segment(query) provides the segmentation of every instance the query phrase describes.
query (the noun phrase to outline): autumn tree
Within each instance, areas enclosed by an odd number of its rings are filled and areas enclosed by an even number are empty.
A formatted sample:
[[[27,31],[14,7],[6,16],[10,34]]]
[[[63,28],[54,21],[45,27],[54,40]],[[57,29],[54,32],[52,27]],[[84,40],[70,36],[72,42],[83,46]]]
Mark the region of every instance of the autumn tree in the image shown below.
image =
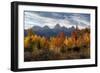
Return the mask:
[[[30,37],[28,36],[24,38],[24,48],[29,48],[30,44]]]
[[[73,40],[70,36],[68,39],[67,46],[68,48],[72,48],[74,45]]]
[[[32,29],[28,29],[27,32],[28,30],[28,36],[30,36],[34,35],[34,31],[33,33]]]
[[[65,39],[65,35],[64,32],[60,32],[57,36],[56,39],[56,43],[57,41],[56,46],[61,47],[62,47],[63,44]]]
[[[90,34],[88,33],[84,33],[84,35],[83,39],[84,45],[90,45]]]
[[[76,46],[77,45],[78,35],[77,31],[73,31],[72,34],[71,39],[72,37],[73,45]]]
[[[65,41],[64,39],[64,43],[67,47],[68,45],[68,38],[66,37]]]
[[[24,48],[30,48],[30,45],[32,41],[32,40],[31,36],[32,38],[34,33],[33,34],[32,29],[28,29],[27,31],[28,35],[24,38]]]

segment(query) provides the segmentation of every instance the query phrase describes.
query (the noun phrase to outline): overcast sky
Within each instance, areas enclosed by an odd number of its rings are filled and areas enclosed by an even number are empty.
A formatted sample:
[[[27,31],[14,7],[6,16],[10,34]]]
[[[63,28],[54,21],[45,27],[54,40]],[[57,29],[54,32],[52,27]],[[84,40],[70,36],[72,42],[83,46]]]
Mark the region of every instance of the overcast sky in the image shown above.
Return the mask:
[[[56,24],[60,24],[60,26],[64,26],[68,28],[74,26],[79,25],[77,26],[81,29],[82,28],[89,27],[90,25],[90,14],[75,13],[65,13],[51,12],[41,12],[37,11],[39,12],[35,11],[24,11],[24,24],[25,22],[24,27],[26,29],[30,28],[34,26],[39,26],[44,27],[46,25],[50,27],[51,28],[53,28]]]

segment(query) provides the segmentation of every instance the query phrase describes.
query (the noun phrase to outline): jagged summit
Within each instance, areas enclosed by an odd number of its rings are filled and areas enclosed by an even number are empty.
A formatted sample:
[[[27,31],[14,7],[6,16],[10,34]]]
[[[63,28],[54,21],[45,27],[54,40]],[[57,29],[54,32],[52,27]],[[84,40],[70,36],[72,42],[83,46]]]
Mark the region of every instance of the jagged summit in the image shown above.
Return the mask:
[[[61,28],[60,24],[56,24],[54,28],[57,29]]]
[[[61,27],[60,24],[56,24],[54,27],[54,28],[51,29],[50,27],[46,25],[47,26],[42,27],[38,26],[34,26],[31,28],[34,33],[38,35],[48,37],[55,36],[61,32],[64,32],[66,36],[71,36],[71,34],[74,30],[75,32],[75,27],[73,26],[69,28],[65,27],[66,26]],[[27,35],[26,29],[25,31],[24,29],[25,35]],[[28,29],[27,28],[27,30],[28,30]]]
[[[46,25],[42,28],[47,29],[51,29]]]

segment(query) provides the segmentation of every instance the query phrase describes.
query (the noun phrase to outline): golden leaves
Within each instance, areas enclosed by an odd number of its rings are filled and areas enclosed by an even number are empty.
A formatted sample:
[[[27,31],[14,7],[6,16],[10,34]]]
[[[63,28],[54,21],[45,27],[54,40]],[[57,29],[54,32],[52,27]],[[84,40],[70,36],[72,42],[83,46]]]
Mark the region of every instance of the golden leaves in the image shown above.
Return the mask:
[[[47,38],[43,36],[39,36],[33,33],[32,30],[28,30],[28,34],[24,39],[24,48],[31,48],[31,46],[34,50],[34,47],[38,49],[48,49],[53,50],[60,49],[65,47],[66,48],[72,48],[76,46],[76,47],[80,47],[84,45],[90,45],[90,32],[87,32],[88,29],[84,30],[86,29],[82,30],[81,30],[77,32],[77,31],[72,32],[72,35],[69,37],[65,36],[65,33],[63,32],[61,32],[56,36],[55,37],[53,36],[49,38]]]

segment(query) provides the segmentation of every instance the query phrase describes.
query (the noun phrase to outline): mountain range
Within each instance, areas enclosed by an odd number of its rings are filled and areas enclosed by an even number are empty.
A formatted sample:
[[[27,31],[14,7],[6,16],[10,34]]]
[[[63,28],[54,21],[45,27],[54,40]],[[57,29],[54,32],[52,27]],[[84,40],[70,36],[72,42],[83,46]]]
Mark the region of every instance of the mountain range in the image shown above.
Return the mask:
[[[71,26],[73,27],[68,28],[63,26],[62,28],[59,24],[56,24],[54,28],[52,28],[52,29],[47,26],[42,27],[38,26],[33,26],[31,29],[33,30],[31,31],[40,36],[44,36],[48,38],[52,36],[57,36],[60,32],[64,32],[65,35],[69,37],[70,37],[72,32],[75,31],[75,27]],[[24,36],[27,36],[27,32],[28,33],[26,29],[24,31]]]

